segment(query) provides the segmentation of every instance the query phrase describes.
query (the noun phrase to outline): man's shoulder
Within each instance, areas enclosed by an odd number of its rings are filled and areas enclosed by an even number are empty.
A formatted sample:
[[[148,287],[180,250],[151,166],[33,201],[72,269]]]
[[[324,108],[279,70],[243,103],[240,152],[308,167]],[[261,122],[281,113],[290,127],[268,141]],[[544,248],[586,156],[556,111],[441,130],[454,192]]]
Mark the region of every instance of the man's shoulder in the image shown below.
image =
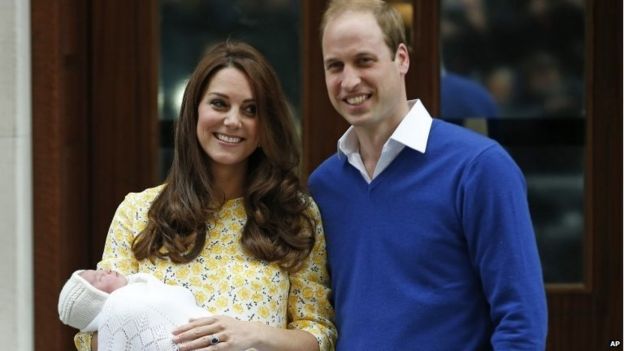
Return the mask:
[[[462,153],[479,152],[492,147],[496,148],[500,147],[497,141],[479,132],[451,123],[436,118],[433,126],[432,126],[429,145],[427,146],[438,147],[450,147],[462,150]]]
[[[476,165],[480,168],[484,167],[490,170],[496,169],[507,170],[504,172],[518,172],[519,170],[517,165],[507,150],[497,141],[487,136],[467,128],[439,120],[436,124],[436,128],[432,128],[435,132],[432,139],[432,153],[439,155],[446,155],[442,158],[447,161],[452,160],[453,164]]]
[[[333,173],[336,172],[343,163],[345,156],[335,153],[326,159],[311,173],[309,177],[309,181],[311,182],[322,179],[325,177],[329,176]]]

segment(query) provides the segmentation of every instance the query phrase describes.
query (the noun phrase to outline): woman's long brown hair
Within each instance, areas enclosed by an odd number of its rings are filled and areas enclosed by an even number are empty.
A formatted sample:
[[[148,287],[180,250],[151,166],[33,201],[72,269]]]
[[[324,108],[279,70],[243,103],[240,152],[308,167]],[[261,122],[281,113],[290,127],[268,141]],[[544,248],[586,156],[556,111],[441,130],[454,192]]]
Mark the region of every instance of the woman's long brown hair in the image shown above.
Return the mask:
[[[204,246],[210,221],[223,204],[223,200],[214,187],[207,156],[199,143],[196,132],[198,117],[198,107],[210,81],[217,71],[227,67],[238,69],[247,76],[256,102],[260,140],[260,147],[249,157],[244,191],[244,205],[247,216],[247,221],[242,234],[241,244],[244,250],[256,258],[270,262],[276,262],[283,268],[290,271],[296,271],[314,246],[314,232],[315,222],[308,212],[309,200],[307,196],[302,196],[303,189],[297,174],[300,158],[298,144],[291,115],[275,72],[260,53],[247,44],[228,41],[213,47],[198,64],[186,88],[176,129],[174,159],[163,189],[149,209],[147,226],[134,240],[132,248],[137,259],[169,258],[172,262],[183,263],[191,261],[200,254]]]

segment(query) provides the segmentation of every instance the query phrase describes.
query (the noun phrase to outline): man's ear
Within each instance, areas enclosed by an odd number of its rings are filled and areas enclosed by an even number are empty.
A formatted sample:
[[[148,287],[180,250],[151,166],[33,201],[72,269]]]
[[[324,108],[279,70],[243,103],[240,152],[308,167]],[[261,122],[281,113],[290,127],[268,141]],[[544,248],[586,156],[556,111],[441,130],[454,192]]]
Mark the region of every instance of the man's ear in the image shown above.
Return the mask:
[[[397,63],[401,74],[405,74],[404,75],[408,72],[410,60],[409,55],[409,51],[407,47],[404,43],[400,43],[398,47],[395,54],[395,60]]]

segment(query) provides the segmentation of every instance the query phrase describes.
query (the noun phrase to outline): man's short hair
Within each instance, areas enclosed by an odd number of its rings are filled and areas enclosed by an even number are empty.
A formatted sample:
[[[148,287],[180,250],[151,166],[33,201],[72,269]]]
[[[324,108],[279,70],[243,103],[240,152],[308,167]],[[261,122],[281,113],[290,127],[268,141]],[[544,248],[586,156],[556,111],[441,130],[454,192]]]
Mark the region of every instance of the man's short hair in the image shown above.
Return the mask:
[[[398,46],[402,43],[409,47],[406,40],[405,27],[403,20],[399,12],[393,6],[382,0],[331,0],[328,5],[323,15],[320,28],[321,39],[322,39],[327,23],[331,20],[348,11],[357,12],[367,12],[372,14],[375,18],[382,31],[385,42],[392,54],[396,53]]]

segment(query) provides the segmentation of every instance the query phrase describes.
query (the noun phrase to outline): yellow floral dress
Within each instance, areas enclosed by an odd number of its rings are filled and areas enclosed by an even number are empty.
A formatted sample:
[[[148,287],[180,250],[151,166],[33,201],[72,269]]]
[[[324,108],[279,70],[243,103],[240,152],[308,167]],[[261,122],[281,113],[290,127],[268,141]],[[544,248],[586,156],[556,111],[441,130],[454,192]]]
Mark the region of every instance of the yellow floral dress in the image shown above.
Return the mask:
[[[199,306],[216,315],[226,315],[247,321],[260,321],[275,327],[304,330],[315,336],[319,343],[320,351],[333,350],[336,338],[336,330],[333,324],[333,310],[328,300],[330,292],[326,262],[325,241],[318,209],[312,199],[309,211],[317,221],[315,246],[301,269],[295,273],[289,273],[275,264],[259,260],[245,253],[239,243],[246,218],[242,197],[227,201],[222,207],[215,222],[209,225],[205,247],[199,256],[187,264],[175,264],[168,260],[156,259],[153,263],[148,260],[137,261],[131,249],[132,240],[147,226],[147,214],[152,202],[162,189],[163,185],[140,192],[128,194],[117,210],[108,233],[102,259],[98,264],[98,269],[111,269],[127,275],[140,272],[149,273],[166,283],[183,286],[193,293]],[[78,333],[74,339],[77,350],[90,350],[90,334]]]

